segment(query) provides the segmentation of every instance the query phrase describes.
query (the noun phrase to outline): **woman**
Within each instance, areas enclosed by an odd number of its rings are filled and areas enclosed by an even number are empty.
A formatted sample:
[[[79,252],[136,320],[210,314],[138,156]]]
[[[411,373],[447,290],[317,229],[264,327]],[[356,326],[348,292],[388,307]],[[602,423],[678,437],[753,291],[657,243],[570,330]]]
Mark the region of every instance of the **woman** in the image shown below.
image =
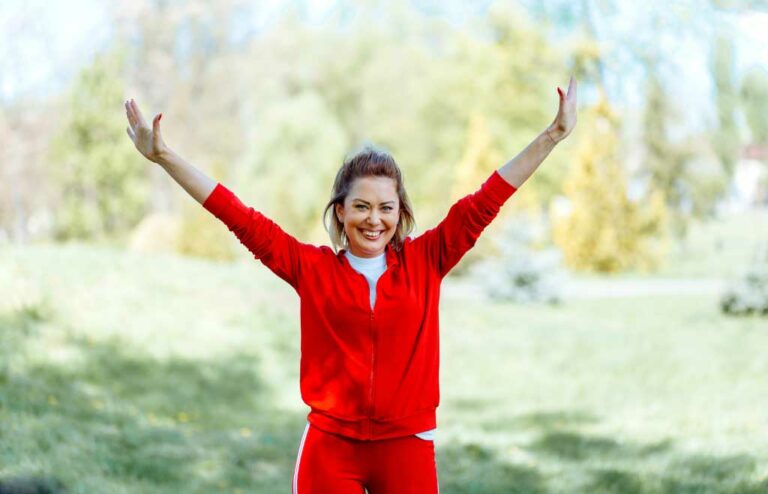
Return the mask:
[[[433,436],[439,399],[438,376],[439,359],[438,306],[441,281],[471,247],[508,198],[527,180],[557,143],[569,135],[576,123],[576,84],[572,77],[566,95],[558,88],[559,108],[553,123],[514,158],[493,173],[478,190],[455,203],[439,225],[415,238],[407,237],[413,226],[413,215],[398,166],[389,154],[367,148],[344,162],[335,179],[332,196],[323,214],[334,248],[302,243],[257,211],[242,204],[232,192],[194,168],[165,145],[160,132],[160,113],[149,128],[134,100],[127,101],[128,133],[138,150],[148,159],[160,165],[193,197],[228,227],[254,256],[296,290],[301,300],[301,351],[300,384],[302,399],[310,408],[294,471],[293,493],[361,494],[364,488],[371,494],[438,493]]]

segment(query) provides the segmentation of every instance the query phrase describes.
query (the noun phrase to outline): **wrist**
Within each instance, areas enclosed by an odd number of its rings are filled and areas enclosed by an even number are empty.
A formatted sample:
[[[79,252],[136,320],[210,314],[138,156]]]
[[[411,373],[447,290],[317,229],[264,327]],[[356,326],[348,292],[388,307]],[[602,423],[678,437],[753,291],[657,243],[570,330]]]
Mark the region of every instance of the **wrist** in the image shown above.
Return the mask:
[[[165,166],[171,162],[173,158],[174,153],[171,149],[166,147],[159,152],[156,157],[155,162],[161,166]]]
[[[544,130],[549,140],[555,145],[557,144],[565,138],[565,134],[555,126],[551,125]]]

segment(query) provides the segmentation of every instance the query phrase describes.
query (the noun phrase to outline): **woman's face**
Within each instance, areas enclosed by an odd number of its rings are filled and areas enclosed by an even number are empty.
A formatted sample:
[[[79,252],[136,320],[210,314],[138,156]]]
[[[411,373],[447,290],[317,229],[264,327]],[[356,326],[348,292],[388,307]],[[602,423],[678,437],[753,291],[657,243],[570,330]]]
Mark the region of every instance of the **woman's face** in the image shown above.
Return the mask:
[[[355,179],[343,206],[336,204],[336,215],[344,225],[344,229],[348,239],[350,253],[356,256],[366,258],[372,258],[384,253],[386,245],[390,242],[395,234],[399,219],[399,199],[397,193],[395,180],[388,177],[370,176]]]

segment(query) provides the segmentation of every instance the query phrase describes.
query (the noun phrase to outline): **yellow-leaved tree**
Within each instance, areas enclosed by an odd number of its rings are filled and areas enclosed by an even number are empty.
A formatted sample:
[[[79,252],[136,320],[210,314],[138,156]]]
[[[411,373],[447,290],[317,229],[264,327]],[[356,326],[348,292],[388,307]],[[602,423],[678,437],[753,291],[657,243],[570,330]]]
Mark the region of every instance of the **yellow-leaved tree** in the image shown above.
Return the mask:
[[[464,153],[454,172],[455,176],[452,187],[451,194],[452,203],[470,193],[475,191],[501,163],[502,159],[501,153],[494,145],[492,136],[489,130],[486,118],[477,112],[470,116],[466,139],[467,143]]]
[[[580,132],[585,138],[577,148],[574,165],[564,184],[564,191],[570,205],[565,212],[551,207],[553,241],[562,249],[564,262],[572,269],[608,273],[632,269],[647,270],[654,269],[662,259],[667,216],[663,193],[650,191],[643,205],[632,202],[627,195],[628,186],[626,176],[619,160],[618,143],[619,120],[604,95],[594,106],[581,112]]]

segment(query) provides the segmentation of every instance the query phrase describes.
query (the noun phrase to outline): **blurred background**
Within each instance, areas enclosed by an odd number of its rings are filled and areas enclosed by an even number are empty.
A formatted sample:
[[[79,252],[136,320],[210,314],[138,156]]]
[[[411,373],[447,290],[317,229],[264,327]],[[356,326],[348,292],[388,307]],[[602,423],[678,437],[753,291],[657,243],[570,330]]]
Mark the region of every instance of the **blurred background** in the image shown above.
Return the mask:
[[[402,169],[420,233],[436,225],[455,201],[472,191],[548,126],[557,111],[557,92],[572,74],[579,82],[579,123],[508,203],[444,283],[441,311],[441,392],[436,447],[441,492],[449,493],[749,493],[768,492],[768,166],[768,3],[761,1],[403,1],[76,0],[55,2],[9,0],[0,4],[0,492],[266,492],[288,491],[308,410],[299,397],[299,306],[295,292],[254,259],[228,230],[181,189],[160,167],[142,158],[126,134],[125,99],[135,98],[148,121],[159,112],[167,145],[302,241],[330,245],[320,217],[344,156],[369,142],[391,152]]]

